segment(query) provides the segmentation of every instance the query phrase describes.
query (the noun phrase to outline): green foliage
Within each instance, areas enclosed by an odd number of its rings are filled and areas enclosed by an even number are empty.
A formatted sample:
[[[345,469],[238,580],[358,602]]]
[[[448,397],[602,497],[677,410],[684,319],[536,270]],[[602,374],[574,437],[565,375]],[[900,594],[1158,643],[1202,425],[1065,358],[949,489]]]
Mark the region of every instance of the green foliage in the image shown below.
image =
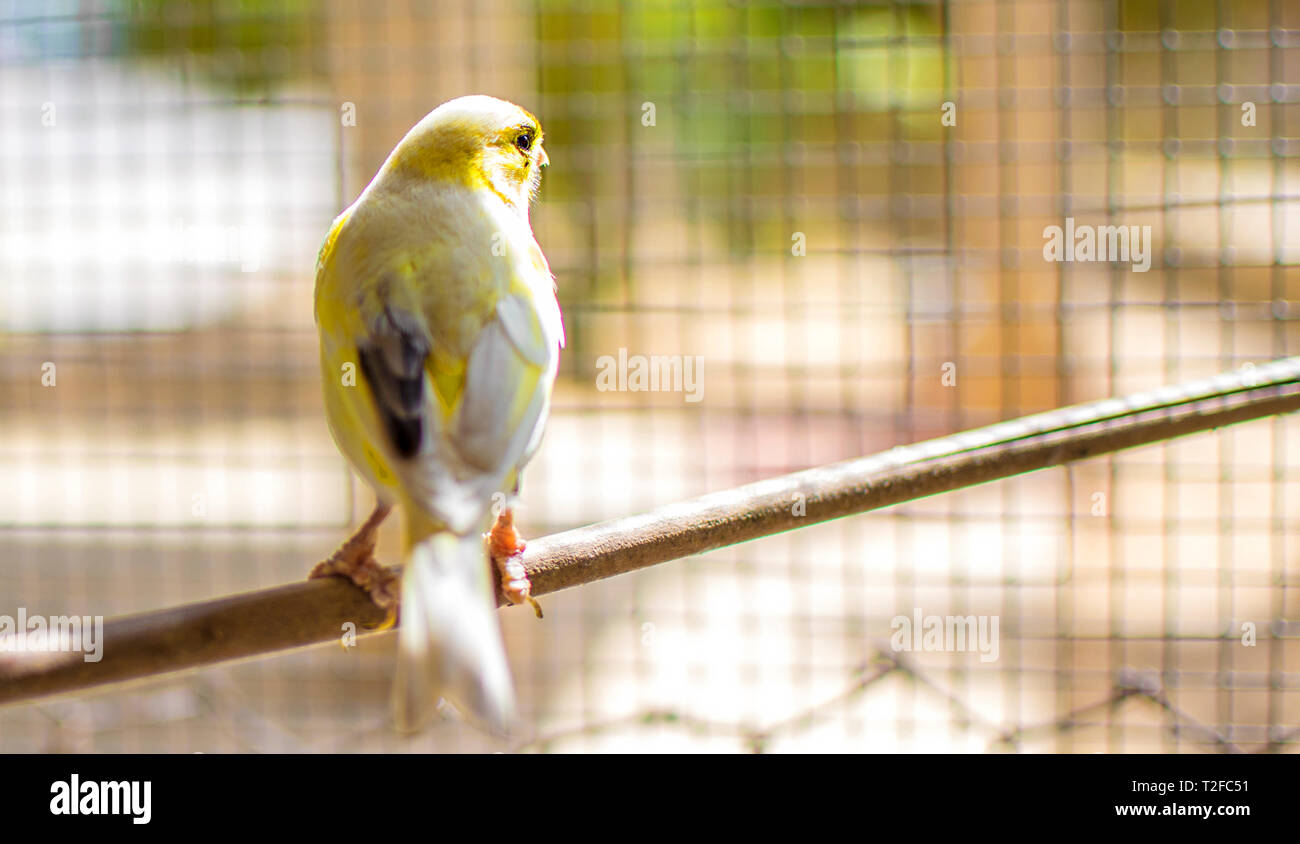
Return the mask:
[[[540,81],[550,109],[545,121],[551,138],[586,145],[580,165],[547,174],[550,197],[616,196],[626,189],[622,182],[627,155],[671,160],[685,193],[711,203],[682,213],[703,215],[705,225],[720,226],[733,256],[753,254],[757,235],[755,220],[732,201],[789,195],[784,158],[794,146],[818,146],[852,137],[860,141],[940,137],[939,106],[944,99],[946,73],[938,6],[898,3],[861,6],[748,4],[719,0],[662,0],[625,4],[539,0]],[[657,123],[653,129],[642,126],[643,103],[654,103]]]
[[[263,93],[292,78],[324,73],[323,62],[315,51],[325,37],[322,5],[311,0],[120,0],[120,42],[125,53],[157,59],[183,59],[212,82],[244,94]]]
[[[898,6],[857,10],[836,38],[836,55],[844,83],[864,110],[876,112],[895,110],[903,112],[909,129],[939,136],[941,126],[934,118],[938,105],[945,100],[945,64],[941,29],[934,6]]]

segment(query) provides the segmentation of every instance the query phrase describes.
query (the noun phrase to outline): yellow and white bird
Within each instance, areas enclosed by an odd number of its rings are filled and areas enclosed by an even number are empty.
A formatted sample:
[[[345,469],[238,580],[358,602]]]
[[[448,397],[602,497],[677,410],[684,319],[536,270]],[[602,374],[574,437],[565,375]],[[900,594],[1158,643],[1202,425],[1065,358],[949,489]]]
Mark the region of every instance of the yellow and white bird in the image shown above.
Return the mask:
[[[506,730],[513,717],[513,690],[498,623],[488,556],[499,569],[504,595],[513,602],[532,601],[518,558],[510,509],[501,512],[491,535],[492,555],[485,554],[483,535],[499,492],[513,500],[520,474],[541,439],[564,336],[553,276],[531,230],[529,208],[540,183],[540,168],[548,164],[538,119],[513,103],[486,96],[465,96],[438,106],[408,132],[358,199],[336,219],[320,252],[314,296],[328,424],[340,450],[376,493],[376,509],[353,537],[312,573],[347,575],[385,605],[394,599],[392,580],[373,559],[376,529],[395,504],[405,517],[398,666],[394,699],[398,727],[415,730],[427,720],[440,696],[497,732]]]

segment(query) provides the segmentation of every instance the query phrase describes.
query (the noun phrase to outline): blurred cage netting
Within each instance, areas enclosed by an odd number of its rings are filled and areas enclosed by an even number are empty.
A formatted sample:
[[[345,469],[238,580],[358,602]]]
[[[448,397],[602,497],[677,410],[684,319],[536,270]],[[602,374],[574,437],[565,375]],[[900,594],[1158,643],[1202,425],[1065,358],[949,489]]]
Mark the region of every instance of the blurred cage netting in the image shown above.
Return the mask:
[[[311,298],[316,252],[332,217],[355,197],[405,130],[440,101],[470,92],[519,101],[542,118],[550,160],[533,224],[557,278],[569,338],[545,444],[525,476],[519,522],[532,537],[746,482],[1055,407],[1145,389],[1296,354],[1300,248],[1300,6],[1281,0],[1112,2],[562,2],[554,0],[0,2],[0,612],[112,616],[299,580],[370,508],[370,492],[349,477],[323,423]],[[1295,750],[1300,716],[1297,422],[1276,417],[820,525],[545,597],[544,622],[519,609],[502,613],[524,724],[507,746],[450,720],[413,740],[392,734],[387,709],[395,639],[391,634],[0,711],[0,751],[801,750],[1144,752]],[[1131,261],[1045,261],[1045,229],[1072,225],[1149,227],[1145,273]],[[996,649],[894,650],[895,619],[920,615],[996,619]],[[678,355],[699,377],[680,391],[602,391],[597,374],[624,355]],[[389,520],[379,557],[397,561],[397,520]]]

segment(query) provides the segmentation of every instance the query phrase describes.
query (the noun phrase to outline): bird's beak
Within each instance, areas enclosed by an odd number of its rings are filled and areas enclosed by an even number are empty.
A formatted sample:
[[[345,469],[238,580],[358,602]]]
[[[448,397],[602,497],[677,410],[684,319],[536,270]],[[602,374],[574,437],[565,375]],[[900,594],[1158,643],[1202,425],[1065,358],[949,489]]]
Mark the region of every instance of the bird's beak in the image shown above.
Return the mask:
[[[540,167],[545,167],[549,165],[549,158],[544,148],[538,146],[538,163]]]

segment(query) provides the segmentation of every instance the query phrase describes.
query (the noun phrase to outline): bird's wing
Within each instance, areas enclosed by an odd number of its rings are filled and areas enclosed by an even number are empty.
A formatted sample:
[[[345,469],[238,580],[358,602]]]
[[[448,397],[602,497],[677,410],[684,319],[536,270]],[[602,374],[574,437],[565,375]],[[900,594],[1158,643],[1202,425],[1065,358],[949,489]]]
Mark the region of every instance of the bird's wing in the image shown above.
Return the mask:
[[[452,433],[452,440],[463,459],[487,471],[496,471],[503,467],[518,469],[526,459],[528,446],[536,430],[544,424],[559,350],[558,341],[549,336],[535,307],[523,296],[512,294],[504,297],[498,302],[491,319],[484,326],[469,357],[463,394]]]
[[[411,313],[386,304],[356,344],[359,362],[388,437],[388,442],[399,458],[414,458],[421,448],[428,410],[425,383],[425,367],[431,348],[431,339],[419,321]]]
[[[527,296],[512,293],[501,297],[478,329],[467,359],[462,362],[435,352],[436,343],[423,318],[387,299],[354,342],[367,396],[382,427],[388,469],[399,478],[407,497],[457,534],[478,529],[496,491],[510,492],[517,473],[535,446],[548,410],[560,341]]]
[[[427,445],[437,464],[431,470],[419,456],[407,477],[408,489],[420,491],[420,500],[429,501],[435,513],[457,532],[476,528],[496,492],[509,493],[545,422],[558,355],[558,341],[551,341],[535,307],[526,299],[512,293],[501,298],[478,332],[465,365],[463,378],[455,380],[451,394],[439,394],[437,402],[450,411],[440,441]],[[460,482],[450,488],[436,469],[450,465]],[[430,383],[442,384],[431,376]]]

